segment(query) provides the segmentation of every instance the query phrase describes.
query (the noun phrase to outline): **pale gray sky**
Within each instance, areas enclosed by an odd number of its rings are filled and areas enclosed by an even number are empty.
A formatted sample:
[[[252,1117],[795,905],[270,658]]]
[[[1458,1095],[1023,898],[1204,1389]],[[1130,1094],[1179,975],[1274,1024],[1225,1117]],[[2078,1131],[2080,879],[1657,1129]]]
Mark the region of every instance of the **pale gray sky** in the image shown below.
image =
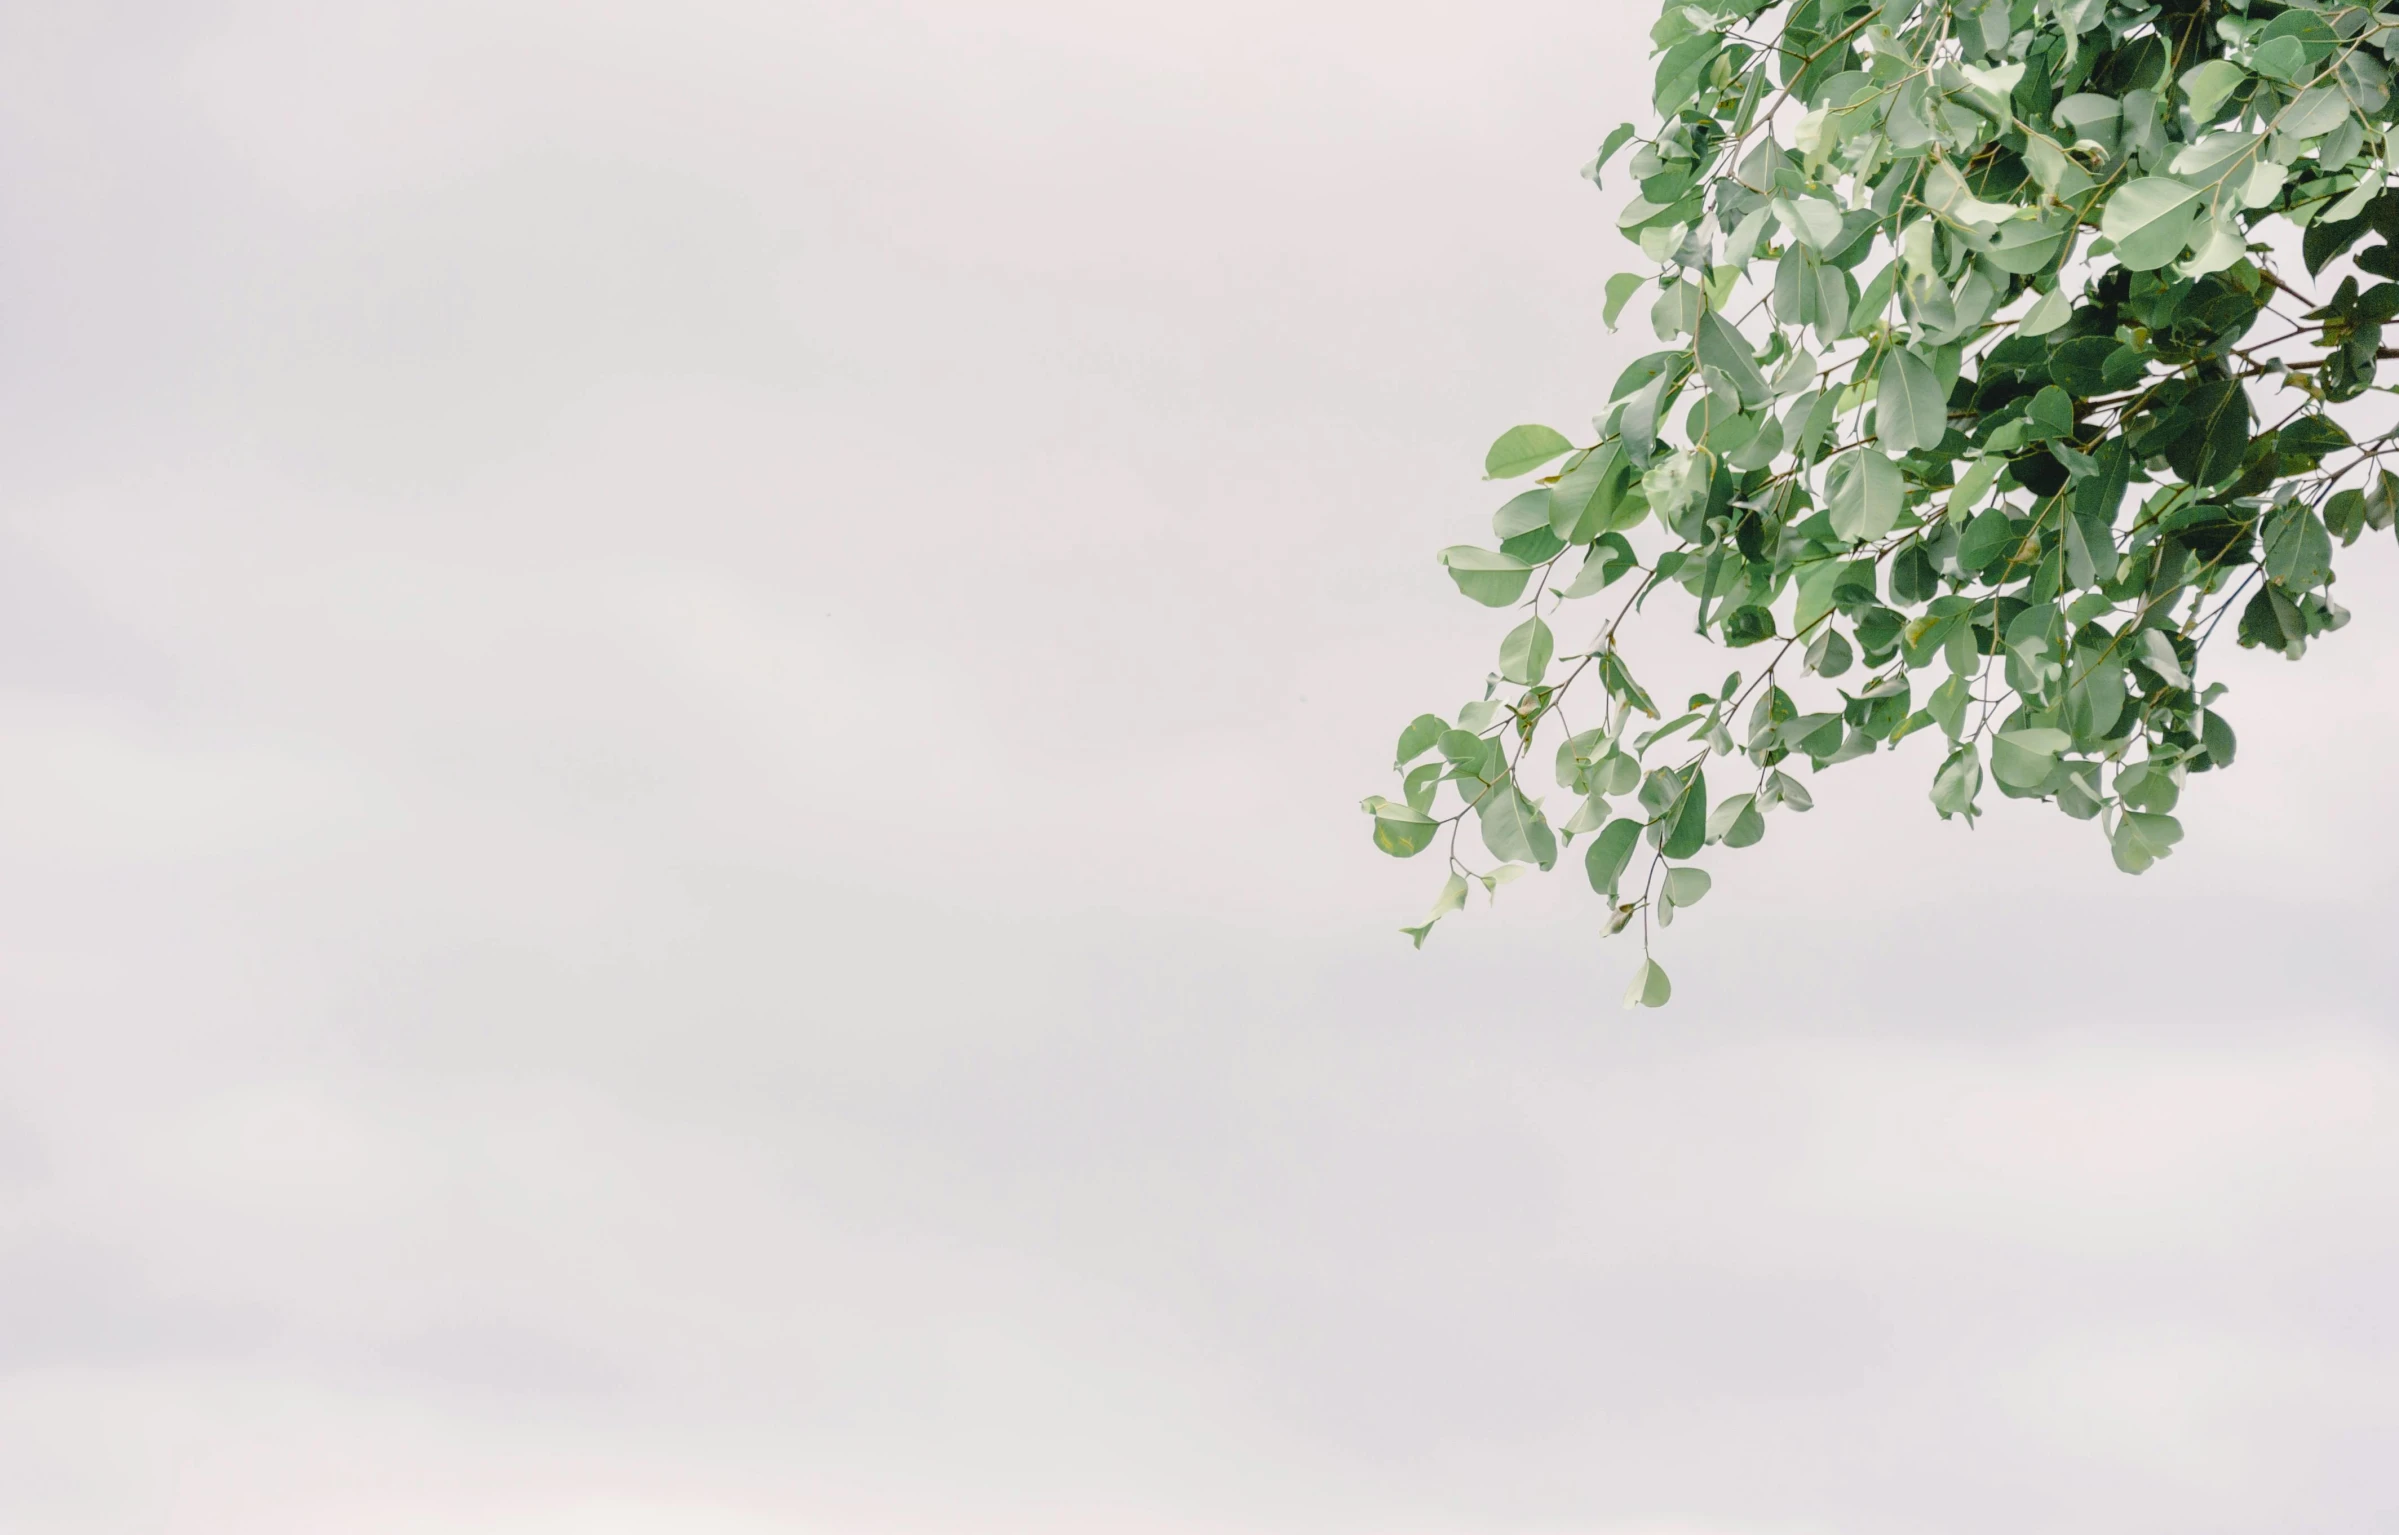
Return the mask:
[[[1600,283],[1634,258],[1576,166],[1645,91],[1644,9],[1279,2],[338,3],[16,5],[0,24],[0,1529],[60,1535],[933,1535],[982,1531],[1432,1535],[2122,1535],[2382,1531],[2399,1519],[2399,970],[2392,947],[2399,550],[2383,535],[2343,564],[2354,624],[2302,663],[2228,660],[2243,760],[2187,794],[2184,847],[2143,880],[2116,875],[2091,827],[2004,803],[1973,833],[1931,815],[1928,748],[1833,775],[1666,938],[1674,1007],[1620,1011],[1632,960],[1575,874],[1519,883],[1408,951],[1435,877],[1372,852],[1358,812],[1407,717],[1472,695],[1502,624],[1456,597],[1431,555],[1487,525],[1480,450],[1513,421],[1584,422],[1637,342],[1599,325]]]

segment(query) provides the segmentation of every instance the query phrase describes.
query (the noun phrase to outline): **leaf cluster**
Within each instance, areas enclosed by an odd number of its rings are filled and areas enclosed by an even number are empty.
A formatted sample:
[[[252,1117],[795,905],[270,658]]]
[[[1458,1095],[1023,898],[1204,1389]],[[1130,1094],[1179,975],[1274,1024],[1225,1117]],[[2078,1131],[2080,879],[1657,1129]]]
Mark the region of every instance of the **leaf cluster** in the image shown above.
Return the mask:
[[[2296,657],[2349,616],[2332,598],[2335,549],[2393,526],[2399,479],[2383,466],[2399,434],[2357,435],[2355,400],[2383,392],[2384,327],[2399,317],[2399,202],[2389,159],[2399,15],[2357,5],[2091,0],[1704,0],[1669,4],[1653,27],[1655,128],[1618,127],[1584,173],[1597,184],[1628,145],[1630,182],[1615,224],[1644,262],[1605,284],[1611,329],[1641,300],[1658,346],[1619,373],[1588,438],[1518,425],[1492,443],[1486,474],[1527,485],[1497,510],[1490,541],[1446,548],[1439,558],[1466,598],[1516,613],[1479,700],[1411,722],[1398,743],[1399,798],[1368,797],[1377,847],[1403,858],[1444,846],[1450,874],[1415,943],[1481,883],[1554,867],[1577,842],[1612,933],[1640,920],[1645,953],[1627,1004],[1662,1004],[1670,989],[1649,939],[1711,887],[1695,858],[1760,841],[1777,809],[1808,810],[1813,775],[1921,735],[1938,741],[1929,796],[1938,815],[1973,823],[1990,795],[2045,801],[2098,829],[2119,869],[2143,873],[2181,840],[2178,806],[2191,777],[2231,765],[2236,738],[2202,658],[2226,617],[2235,642]],[[1668,716],[1636,676],[1630,621],[1673,588],[1700,630],[1745,664]],[[2277,222],[2297,232],[2302,272],[2279,270],[2268,236]],[[1458,841],[1467,821],[1498,868],[1478,869]]]

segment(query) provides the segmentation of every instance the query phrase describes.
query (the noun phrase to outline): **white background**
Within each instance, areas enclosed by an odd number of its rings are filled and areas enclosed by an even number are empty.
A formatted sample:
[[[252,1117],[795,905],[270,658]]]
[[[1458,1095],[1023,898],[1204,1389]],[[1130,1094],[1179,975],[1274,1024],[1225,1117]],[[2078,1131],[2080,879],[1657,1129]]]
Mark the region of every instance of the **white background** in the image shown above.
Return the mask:
[[[1977,831],[1932,816],[1930,745],[1832,775],[1665,938],[1673,1007],[1620,1011],[1633,959],[1575,872],[1518,884],[1407,949],[1438,873],[1374,853],[1359,813],[1408,717],[1474,696],[1506,619],[1460,600],[1431,556],[1488,528],[1482,447],[1520,419],[1579,429],[1645,337],[1600,326],[1601,282],[1639,259],[1575,167],[1646,95],[1646,10],[1526,3],[375,3],[334,4],[15,5],[0,28],[0,1528],[33,1532],[1504,1532],[1663,1535],[2373,1531],[2399,1520],[2399,1068],[2392,933],[2399,549],[2382,533],[2342,559],[2354,624],[2295,665],[2222,646],[2241,763],[2192,784],[2179,853],[2139,881],[2114,873],[2096,829],[1998,799]],[[1675,669],[1665,607],[1654,689],[1713,685]]]

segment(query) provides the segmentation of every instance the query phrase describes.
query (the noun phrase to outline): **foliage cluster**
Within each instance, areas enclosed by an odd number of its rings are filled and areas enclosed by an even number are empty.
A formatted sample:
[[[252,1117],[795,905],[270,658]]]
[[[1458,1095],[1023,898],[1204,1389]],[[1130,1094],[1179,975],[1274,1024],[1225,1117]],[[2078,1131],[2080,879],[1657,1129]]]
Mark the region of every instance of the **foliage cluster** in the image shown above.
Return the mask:
[[[1640,919],[1644,957],[1626,1001],[1658,1006],[1670,992],[1650,934],[1709,891],[1702,850],[1756,844],[1776,809],[1808,810],[1813,774],[1922,734],[1941,743],[1929,795],[1940,817],[1975,818],[1987,793],[2043,800],[2101,830],[2118,868],[2137,875],[2174,848],[2187,780],[2233,762],[2235,738],[2203,659],[2217,631],[2294,658],[2349,616],[2331,597],[2336,548],[2393,526],[2399,479],[2382,466],[2399,433],[2364,431],[2399,302],[2399,206],[2389,144],[2399,12],[2237,0],[1672,0],[1653,28],[1656,131],[1619,126],[1584,173],[1594,181],[1629,142],[1635,189],[1615,222],[1648,264],[1605,285],[1610,328],[1641,295],[1660,346],[1622,371],[1586,444],[1541,425],[1511,428],[1488,451],[1489,477],[1531,480],[1493,517],[1493,544],[1446,548],[1440,560],[1467,598],[1519,612],[1480,700],[1410,722],[1397,745],[1401,795],[1366,799],[1377,847],[1403,858],[1442,847],[1450,870],[1416,943],[1471,889],[1555,865],[1575,841],[1613,933]],[[1749,663],[1668,713],[1637,678],[1627,622],[1671,586],[1693,601],[1697,629]],[[1497,868],[1476,868],[1458,842],[1469,818]],[[1555,820],[1532,783],[1549,767],[1568,807]]]

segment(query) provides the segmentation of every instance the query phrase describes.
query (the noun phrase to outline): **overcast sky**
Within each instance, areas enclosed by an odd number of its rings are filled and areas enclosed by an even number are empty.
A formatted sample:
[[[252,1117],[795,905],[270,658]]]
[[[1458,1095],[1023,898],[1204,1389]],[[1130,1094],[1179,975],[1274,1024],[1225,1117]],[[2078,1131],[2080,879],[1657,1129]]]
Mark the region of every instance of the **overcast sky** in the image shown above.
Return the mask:
[[[1474,695],[1505,620],[1459,600],[1431,555],[1488,527],[1482,447],[1517,420],[1582,426],[1640,340],[1600,325],[1601,282],[1637,259],[1576,167],[1645,94],[1644,9],[1556,4],[884,0],[86,4],[0,14],[0,1528],[53,1535],[942,1535],[975,1531],[1433,1535],[2340,1535],[2399,1523],[2399,961],[2394,961],[2399,548],[2379,534],[2342,565],[2355,622],[2300,663],[2228,654],[2240,766],[2193,782],[2178,854],[2139,881],[2115,873],[2094,828],[2004,802],[1973,832],[1932,815],[1928,745],[1833,775],[1665,939],[1674,1006],[1620,1010],[1633,962],[1577,874],[1521,882],[1408,950],[1437,873],[1374,853],[1356,799],[1382,789],[1397,727]]]

